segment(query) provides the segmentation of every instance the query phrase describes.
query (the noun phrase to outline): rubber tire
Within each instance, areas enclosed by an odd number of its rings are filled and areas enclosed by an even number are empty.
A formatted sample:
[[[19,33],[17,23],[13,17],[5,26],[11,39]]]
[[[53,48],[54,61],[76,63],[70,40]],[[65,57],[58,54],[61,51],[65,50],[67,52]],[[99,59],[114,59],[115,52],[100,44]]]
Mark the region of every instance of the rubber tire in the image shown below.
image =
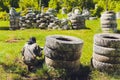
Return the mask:
[[[76,25],[72,25],[72,29],[74,30],[78,30],[79,28],[80,27]]]
[[[105,33],[116,33],[117,32],[117,28],[102,28],[102,32]]]
[[[93,50],[93,52],[98,54],[101,55],[113,57],[115,57],[119,56],[120,58],[120,49],[110,48],[108,48],[100,46],[94,45]]]
[[[119,50],[120,46],[120,34],[104,33],[100,34],[96,34],[94,37],[94,44],[105,47],[112,48],[116,48],[117,49],[118,48]],[[107,39],[107,37],[108,37],[108,38]]]
[[[101,23],[103,25],[112,24],[116,24],[116,21],[114,20],[102,20]]]
[[[62,30],[70,30],[70,26],[68,25],[63,25],[62,28]]]
[[[71,20],[70,19],[71,23],[77,23],[79,21],[75,20]]]
[[[100,20],[116,20],[115,16],[101,16]]]
[[[56,68],[66,69],[67,71],[76,72],[79,70],[80,66],[80,60],[79,59],[74,61],[69,61],[57,60],[53,60],[47,57],[45,57],[45,61],[46,65],[51,67]]]
[[[104,28],[116,28],[117,26],[117,24],[101,24],[101,27]]]
[[[94,53],[93,54],[93,59],[94,59],[100,62],[109,63],[116,64],[120,64],[120,57],[110,57],[102,55],[101,55]]]
[[[93,58],[91,62],[93,62],[91,64],[93,68],[103,71],[116,71],[120,70],[120,64],[113,64],[100,62],[94,59]]]
[[[54,60],[58,60],[71,61],[75,60],[80,59],[81,53],[82,52],[72,52],[66,51],[68,52],[61,51],[59,52],[55,50],[50,49],[46,47],[45,46],[44,51],[45,56]]]
[[[39,26],[40,29],[46,29],[47,26],[46,23],[41,23]]]
[[[116,16],[115,12],[111,11],[106,11],[100,16],[103,17],[116,17],[115,14]]]
[[[70,18],[70,20],[77,20],[78,15],[77,17],[77,15],[72,15]]]
[[[81,52],[82,47],[83,45],[83,41],[81,39],[70,36],[58,35],[50,35],[52,36],[48,36],[46,37],[46,41],[45,46],[53,50],[59,51],[63,51],[76,52]]]

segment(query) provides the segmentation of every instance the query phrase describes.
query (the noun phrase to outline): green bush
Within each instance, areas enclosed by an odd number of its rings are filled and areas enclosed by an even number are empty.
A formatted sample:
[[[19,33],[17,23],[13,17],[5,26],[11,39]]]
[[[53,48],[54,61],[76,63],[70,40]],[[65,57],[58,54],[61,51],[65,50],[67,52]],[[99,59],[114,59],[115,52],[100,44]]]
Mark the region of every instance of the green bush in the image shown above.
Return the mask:
[[[103,12],[103,8],[100,6],[99,5],[96,9],[92,10],[91,11],[91,16],[93,16],[100,17],[101,15],[102,10]]]
[[[120,2],[116,2],[116,6],[115,10],[116,12],[120,12]]]
[[[4,12],[0,12],[0,20],[8,20],[9,19],[9,15],[5,10]]]

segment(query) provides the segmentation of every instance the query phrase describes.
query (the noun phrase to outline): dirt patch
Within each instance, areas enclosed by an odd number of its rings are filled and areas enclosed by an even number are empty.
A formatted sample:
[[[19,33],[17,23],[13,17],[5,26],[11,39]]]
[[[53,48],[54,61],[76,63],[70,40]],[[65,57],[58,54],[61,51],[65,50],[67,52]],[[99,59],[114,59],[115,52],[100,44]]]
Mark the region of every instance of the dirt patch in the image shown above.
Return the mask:
[[[22,38],[15,38],[11,39],[5,40],[5,42],[10,43],[16,43],[22,40],[25,40]]]

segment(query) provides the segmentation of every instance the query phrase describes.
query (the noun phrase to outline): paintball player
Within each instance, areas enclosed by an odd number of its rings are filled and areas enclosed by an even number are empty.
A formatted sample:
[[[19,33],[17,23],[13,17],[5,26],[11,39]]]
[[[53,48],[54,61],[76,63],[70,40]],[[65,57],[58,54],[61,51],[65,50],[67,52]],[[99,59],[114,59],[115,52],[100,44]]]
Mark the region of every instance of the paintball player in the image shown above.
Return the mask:
[[[35,37],[31,37],[27,43],[25,45],[22,50],[22,56],[23,62],[27,65],[28,71],[32,72],[31,71],[39,64],[42,64],[38,62],[40,61],[36,58],[38,57],[41,57],[42,55],[42,51],[43,49],[38,46],[40,45],[37,45],[36,40],[36,38]]]

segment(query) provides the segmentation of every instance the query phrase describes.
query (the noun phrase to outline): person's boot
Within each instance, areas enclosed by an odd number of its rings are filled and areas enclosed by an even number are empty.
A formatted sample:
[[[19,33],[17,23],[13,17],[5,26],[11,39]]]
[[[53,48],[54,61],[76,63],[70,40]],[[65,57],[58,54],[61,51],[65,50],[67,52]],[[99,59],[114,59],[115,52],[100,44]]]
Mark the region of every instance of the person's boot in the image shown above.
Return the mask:
[[[31,72],[32,71],[31,66],[28,65],[27,68],[28,72]]]
[[[28,66],[28,71],[31,72],[35,72],[36,70],[34,66]]]

